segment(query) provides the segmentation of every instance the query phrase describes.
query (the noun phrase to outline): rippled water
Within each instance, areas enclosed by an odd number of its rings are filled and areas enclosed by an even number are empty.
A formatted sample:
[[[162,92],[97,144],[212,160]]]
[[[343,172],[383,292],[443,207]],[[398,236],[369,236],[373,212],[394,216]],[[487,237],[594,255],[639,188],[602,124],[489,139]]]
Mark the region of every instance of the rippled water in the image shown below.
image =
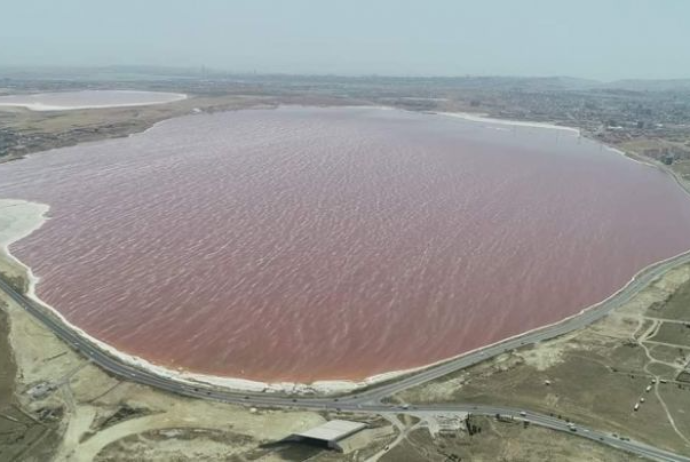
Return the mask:
[[[389,110],[357,108],[285,108],[192,116],[170,120],[139,136],[54,151],[0,166],[0,197],[27,199],[51,204],[50,219],[42,228],[10,249],[39,275],[38,295],[89,333],[125,351],[171,367],[265,381],[332,379],[355,379],[436,361],[568,316],[616,291],[644,266],[690,248],[690,200],[668,176],[563,130],[507,126]]]

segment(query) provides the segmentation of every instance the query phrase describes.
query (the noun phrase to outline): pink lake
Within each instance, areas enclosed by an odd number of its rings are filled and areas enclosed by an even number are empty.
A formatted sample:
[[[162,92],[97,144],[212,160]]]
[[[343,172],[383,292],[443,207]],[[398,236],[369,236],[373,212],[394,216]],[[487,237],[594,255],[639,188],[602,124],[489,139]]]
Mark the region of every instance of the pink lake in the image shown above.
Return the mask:
[[[282,108],[275,110],[249,110],[171,119],[140,135],[51,151],[0,165],[0,197],[49,203],[50,218],[39,231],[13,245],[11,251],[41,278],[36,293],[76,325],[112,346],[160,365],[202,373],[272,382],[353,379],[428,364],[569,316],[617,291],[642,267],[690,249],[690,201],[686,193],[665,173],[628,159],[570,131],[469,121],[442,116],[371,108]]]

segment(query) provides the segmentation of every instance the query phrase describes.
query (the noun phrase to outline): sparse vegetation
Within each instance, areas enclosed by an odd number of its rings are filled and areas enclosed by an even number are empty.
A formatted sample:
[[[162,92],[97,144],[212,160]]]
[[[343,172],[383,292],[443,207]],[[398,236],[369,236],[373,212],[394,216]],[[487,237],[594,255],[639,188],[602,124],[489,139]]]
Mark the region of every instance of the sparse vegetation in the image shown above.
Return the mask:
[[[533,426],[524,427],[521,423],[501,421],[486,417],[472,418],[471,425],[474,429],[471,436],[447,435],[433,439],[426,429],[415,430],[409,434],[405,442],[382,458],[380,462],[461,462],[465,461],[482,462],[502,461],[507,462],[529,461],[534,462],[568,461],[577,462],[584,460],[606,462],[641,461],[642,459],[585,440],[581,440]]]
[[[53,409],[48,408],[38,409],[34,412],[24,408],[14,395],[15,387],[16,367],[8,338],[9,324],[3,300],[0,300],[0,460],[33,460],[37,461],[48,460],[59,443],[60,432],[57,424],[61,417],[61,408]]]

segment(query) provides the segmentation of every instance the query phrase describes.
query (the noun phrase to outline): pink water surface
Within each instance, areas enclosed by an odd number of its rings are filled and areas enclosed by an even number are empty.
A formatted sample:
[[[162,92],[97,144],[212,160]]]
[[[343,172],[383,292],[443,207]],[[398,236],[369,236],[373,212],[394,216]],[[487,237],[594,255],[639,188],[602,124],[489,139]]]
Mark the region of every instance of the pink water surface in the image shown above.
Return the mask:
[[[268,381],[309,381],[323,379],[360,379],[374,374],[424,365],[566,317],[616,291],[644,266],[690,249],[690,199],[669,176],[563,130],[509,126],[373,108],[285,108],[191,116],[167,121],[141,135],[52,151],[0,166],[0,197],[49,203],[51,217],[41,229],[12,246],[12,252],[41,278],[37,295],[90,334],[126,352],[166,366],[204,373]]]

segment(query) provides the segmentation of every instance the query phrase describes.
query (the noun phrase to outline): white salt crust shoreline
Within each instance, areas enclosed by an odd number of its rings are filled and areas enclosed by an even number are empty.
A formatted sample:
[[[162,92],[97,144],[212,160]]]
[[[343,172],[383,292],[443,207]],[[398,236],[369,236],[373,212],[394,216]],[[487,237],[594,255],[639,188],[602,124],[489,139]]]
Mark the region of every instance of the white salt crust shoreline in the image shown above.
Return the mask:
[[[54,105],[37,102],[7,102],[0,100],[0,107],[17,107],[39,112],[56,111],[66,111],[88,109],[98,109],[128,107],[134,107],[154,105],[166,104],[183,100],[188,98],[188,95],[179,93],[168,93],[140,91],[128,91],[126,93],[154,94],[158,96],[167,95],[168,99],[164,101],[136,102],[126,103],[71,105]],[[25,95],[20,95],[32,98],[38,98],[53,95],[48,93]],[[107,91],[110,93],[116,93],[119,91]],[[18,95],[9,95],[12,96],[20,96]]]
[[[458,118],[469,121],[478,122],[485,122],[494,125],[503,125],[538,128],[555,129],[574,132],[580,136],[580,130],[576,128],[556,125],[554,124],[538,122],[520,121],[516,120],[489,118],[484,114],[460,112],[431,112],[435,114],[448,117]]]
[[[309,383],[280,382],[268,383],[237,378],[215,376],[170,369],[151,363],[145,359],[124,353],[108,344],[97,339],[69,322],[55,309],[38,298],[34,290],[39,280],[32,272],[30,268],[22,263],[9,252],[9,246],[40,228],[47,220],[48,205],[21,200],[0,199],[0,259],[7,259],[12,263],[21,268],[29,280],[30,284],[27,296],[52,313],[73,331],[95,346],[126,363],[178,382],[190,384],[205,384],[235,391],[305,394],[321,394],[325,395],[351,392],[470,355],[502,342],[527,335],[535,331],[559,324],[573,318],[602,304],[614,297],[639,276],[651,267],[687,254],[690,250],[649,265],[637,272],[629,282],[605,299],[559,321],[532,329],[464,353],[416,368],[388,372],[371,376],[362,381],[326,380]],[[454,117],[476,122],[496,124],[567,130],[580,134],[578,129],[548,124],[494,119],[463,113],[436,113],[440,115]],[[690,193],[681,180],[669,170],[651,163],[633,159],[620,150],[605,146],[609,150],[619,153],[629,159],[651,167],[660,168],[673,177],[686,193]]]
[[[501,125],[561,130],[573,133],[578,136],[583,136],[580,129],[572,127],[557,125],[551,123],[522,121],[507,119],[499,119],[487,117],[486,114],[459,112],[455,113],[447,112],[431,112],[432,114],[461,119],[473,122],[483,122],[492,125]],[[603,148],[611,152],[617,153],[630,160],[648,167],[656,168],[660,168],[660,166],[647,161],[634,158],[620,150],[604,144],[600,143]],[[665,172],[678,179],[672,171],[662,168]],[[680,185],[690,194],[683,183],[679,181]]]

